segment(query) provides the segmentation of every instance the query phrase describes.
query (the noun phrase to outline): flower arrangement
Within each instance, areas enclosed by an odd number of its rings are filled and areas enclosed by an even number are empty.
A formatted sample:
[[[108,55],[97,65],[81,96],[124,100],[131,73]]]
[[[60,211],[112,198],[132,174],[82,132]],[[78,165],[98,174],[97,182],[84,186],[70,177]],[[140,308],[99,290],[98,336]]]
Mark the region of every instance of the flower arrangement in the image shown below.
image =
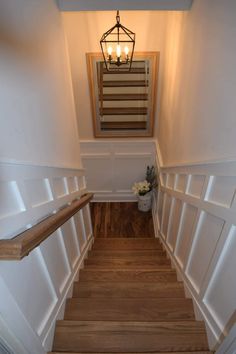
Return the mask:
[[[151,190],[151,186],[149,182],[146,180],[143,181],[134,183],[133,187],[132,188],[133,193],[136,195],[143,196]]]
[[[156,187],[157,183],[156,182],[156,175],[154,166],[148,167],[150,166],[147,166],[146,175],[146,179],[143,181],[134,183],[133,187],[132,188],[133,193],[138,196],[143,196],[147,194],[149,192]]]

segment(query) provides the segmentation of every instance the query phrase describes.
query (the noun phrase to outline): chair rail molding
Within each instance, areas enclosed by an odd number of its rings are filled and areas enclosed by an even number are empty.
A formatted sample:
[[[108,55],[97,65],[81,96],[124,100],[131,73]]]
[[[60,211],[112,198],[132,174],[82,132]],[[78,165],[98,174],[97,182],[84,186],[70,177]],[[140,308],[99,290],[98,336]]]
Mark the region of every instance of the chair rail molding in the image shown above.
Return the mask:
[[[55,320],[63,318],[65,299],[70,296],[73,283],[76,279],[80,268],[86,255],[92,244],[93,238],[89,204],[84,204],[85,200],[82,196],[87,193],[84,169],[77,169],[28,165],[12,163],[0,163],[0,211],[1,241],[10,243],[17,239],[16,235],[22,232],[27,235],[33,230],[38,230],[36,224],[42,225],[50,221],[58,221],[58,216],[66,214],[71,211],[73,216],[67,215],[64,223],[53,229],[51,236],[35,244],[36,248],[31,251],[29,255],[21,260],[0,260],[0,291],[2,298],[0,305],[1,318],[5,325],[12,333],[16,340],[9,343],[7,336],[2,339],[11,347],[14,343],[18,354],[46,354],[51,348],[54,332]],[[73,205],[72,200],[79,199]],[[28,243],[31,249],[31,242]]]
[[[199,319],[204,319],[207,327],[209,343],[212,349],[217,349],[222,341],[228,334],[230,330],[232,318],[235,314],[236,302],[236,285],[235,278],[236,260],[235,256],[236,248],[236,161],[208,162],[164,167],[160,158],[158,145],[156,151],[156,163],[159,168],[159,189],[154,199],[153,208],[153,217],[156,236],[160,238],[172,261],[173,266],[177,268],[179,278],[183,280],[186,288],[186,294],[192,297],[195,305],[196,315]]]
[[[81,151],[81,157],[85,170],[88,189],[89,192],[94,193],[94,201],[136,201],[136,198],[133,194],[131,189],[134,182],[145,179],[146,167],[155,163],[155,140],[151,139],[133,140],[129,141],[121,139],[117,140],[103,140],[99,139],[99,141],[95,140],[84,140],[80,141]]]

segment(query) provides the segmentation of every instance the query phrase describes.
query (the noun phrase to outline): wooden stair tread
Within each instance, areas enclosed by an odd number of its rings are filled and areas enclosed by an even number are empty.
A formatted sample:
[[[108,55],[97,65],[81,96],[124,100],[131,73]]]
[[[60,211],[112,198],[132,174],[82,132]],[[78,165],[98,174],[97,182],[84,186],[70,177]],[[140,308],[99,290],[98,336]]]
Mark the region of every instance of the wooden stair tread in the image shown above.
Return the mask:
[[[103,87],[148,87],[148,82],[144,80],[116,80],[112,81],[111,79],[110,81],[106,80],[108,81],[103,81]]]
[[[148,100],[148,94],[103,94],[102,96],[102,100],[105,101],[135,101],[139,100],[144,101]]]
[[[57,322],[54,340],[53,351],[74,351],[97,352],[99,347],[101,352],[107,353],[112,352],[116,353],[127,352],[170,351],[185,351],[208,350],[207,340],[203,323],[194,321],[155,322],[148,322],[92,321],[67,321],[63,320]]]
[[[93,270],[89,269],[81,269],[79,275],[79,281],[94,281],[99,282],[97,281],[120,282],[135,282],[139,281],[146,282],[164,282],[177,281],[177,277],[175,271],[171,270],[156,271],[156,270],[115,270],[103,270],[105,269]]]
[[[148,298],[153,297],[184,297],[184,289],[183,284],[178,282],[162,283],[157,283],[149,282],[151,283],[134,282],[130,283],[124,282],[74,282],[73,297],[128,297],[133,298],[144,297]]]
[[[144,298],[133,299],[127,298],[114,298],[116,299],[104,298],[100,299],[96,298],[73,298],[67,300],[65,315],[65,320],[83,320],[87,321],[91,320],[114,321],[157,321],[182,320],[194,320],[194,314],[192,302],[190,299],[180,298],[150,299]]]
[[[104,239],[100,238],[101,239],[96,239],[93,246],[93,250],[100,250],[98,249],[107,250],[139,250],[150,250],[157,249],[162,250],[162,247],[158,239],[152,238],[109,238]]]

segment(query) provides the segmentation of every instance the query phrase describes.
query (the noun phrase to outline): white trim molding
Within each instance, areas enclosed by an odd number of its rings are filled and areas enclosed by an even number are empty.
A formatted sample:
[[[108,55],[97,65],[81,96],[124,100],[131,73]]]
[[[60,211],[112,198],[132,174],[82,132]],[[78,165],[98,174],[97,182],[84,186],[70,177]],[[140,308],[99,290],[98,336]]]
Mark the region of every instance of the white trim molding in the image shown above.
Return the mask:
[[[236,260],[235,256],[236,252],[236,161],[199,163],[164,167],[159,156],[159,148],[156,152],[156,158],[159,169],[159,189],[153,204],[153,216],[156,236],[160,238],[171,259],[172,263],[177,270],[179,278],[183,280],[188,294],[192,297],[197,315],[205,321],[207,329],[209,342],[211,349],[217,349],[223,338],[228,335],[232,324],[232,316],[235,316],[236,302],[236,285],[235,278]]]

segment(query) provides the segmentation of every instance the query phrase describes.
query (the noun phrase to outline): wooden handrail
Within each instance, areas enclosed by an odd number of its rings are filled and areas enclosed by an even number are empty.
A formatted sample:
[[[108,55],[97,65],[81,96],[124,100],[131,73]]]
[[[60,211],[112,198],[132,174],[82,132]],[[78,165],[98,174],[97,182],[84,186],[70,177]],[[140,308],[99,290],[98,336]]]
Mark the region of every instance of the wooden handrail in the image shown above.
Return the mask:
[[[20,260],[27,255],[43,241],[46,239],[55,231],[68,220],[76,213],[88,203],[93,198],[93,194],[89,193],[91,194],[86,194],[79,199],[73,201],[62,209],[60,209],[54,214],[49,216],[37,224],[33,226],[29,229],[23,232],[11,239],[7,240],[0,240],[0,259],[5,260]]]

